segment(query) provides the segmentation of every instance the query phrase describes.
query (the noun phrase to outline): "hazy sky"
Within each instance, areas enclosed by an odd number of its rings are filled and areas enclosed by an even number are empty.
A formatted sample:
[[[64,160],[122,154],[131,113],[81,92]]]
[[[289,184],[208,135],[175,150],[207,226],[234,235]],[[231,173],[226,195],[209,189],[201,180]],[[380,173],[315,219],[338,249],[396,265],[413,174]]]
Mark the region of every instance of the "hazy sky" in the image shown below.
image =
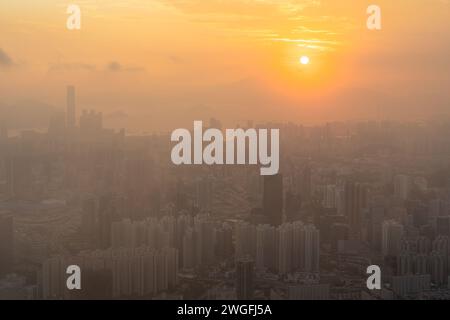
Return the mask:
[[[413,117],[446,113],[450,106],[450,5],[448,0],[234,0],[71,0],[0,0],[0,104],[13,104],[23,100],[36,100],[64,108],[65,85],[76,85],[79,108],[93,108],[107,112],[123,111],[130,115],[139,115],[139,126],[171,127],[187,121],[215,116],[229,121],[256,120],[291,120],[299,122],[373,118],[379,115],[386,117]],[[81,31],[66,30],[66,8],[69,3],[79,4],[82,11]],[[366,9],[371,3],[382,7],[382,31],[366,30]],[[298,62],[302,55],[309,56],[311,64],[304,66]]]

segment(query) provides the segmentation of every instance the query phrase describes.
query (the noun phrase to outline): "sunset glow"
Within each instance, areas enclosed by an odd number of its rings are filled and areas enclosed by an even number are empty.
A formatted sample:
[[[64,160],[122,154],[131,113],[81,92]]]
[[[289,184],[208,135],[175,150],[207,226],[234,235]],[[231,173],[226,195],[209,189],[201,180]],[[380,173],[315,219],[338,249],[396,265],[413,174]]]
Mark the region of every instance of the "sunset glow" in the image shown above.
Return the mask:
[[[305,65],[309,64],[310,60],[309,57],[305,56],[302,56],[300,59],[300,63],[304,65]]]
[[[117,112],[127,108],[126,113],[144,115],[158,113],[162,119],[150,118],[154,125],[166,126],[165,118],[175,112],[184,121],[183,111],[202,106],[201,116],[210,117],[212,109],[218,115],[229,117],[231,108],[237,108],[241,117],[248,118],[258,110],[258,117],[270,119],[296,116],[316,120],[322,117],[347,118],[355,107],[363,117],[371,116],[378,102],[371,100],[359,109],[360,101],[374,92],[395,92],[389,103],[394,111],[401,105],[413,106],[432,92],[440,92],[432,97],[438,109],[448,100],[448,90],[438,90],[448,86],[447,57],[450,35],[448,2],[435,0],[377,1],[384,9],[383,30],[370,32],[366,27],[366,2],[345,0],[340,1],[288,0],[248,1],[239,0],[221,1],[216,0],[156,1],[127,0],[80,1],[82,20],[81,31],[66,30],[66,0],[39,1],[39,14],[33,9],[34,1],[19,0],[0,4],[0,49],[8,66],[0,69],[0,98],[8,103],[15,102],[27,91],[28,99],[59,105],[64,101],[61,87],[68,83],[75,85],[82,93],[81,102],[107,112]],[[430,88],[431,82],[440,88]],[[140,115],[134,125],[143,119]]]

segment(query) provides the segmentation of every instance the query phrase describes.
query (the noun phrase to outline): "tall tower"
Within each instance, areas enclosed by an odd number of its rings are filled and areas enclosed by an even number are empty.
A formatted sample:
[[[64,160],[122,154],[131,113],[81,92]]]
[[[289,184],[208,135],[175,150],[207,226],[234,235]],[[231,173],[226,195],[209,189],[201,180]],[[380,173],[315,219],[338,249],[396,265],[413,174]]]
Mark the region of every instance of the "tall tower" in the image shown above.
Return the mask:
[[[70,128],[74,128],[76,124],[76,117],[75,96],[75,87],[73,86],[68,86],[67,89],[67,127]]]
[[[304,270],[308,272],[319,272],[320,254],[320,233],[313,224],[307,224],[304,229],[304,240],[305,250],[304,255],[305,253],[304,260]]]
[[[277,174],[270,176],[264,176],[263,206],[263,212],[267,219],[268,218],[270,224],[274,226],[278,226],[282,223],[283,205],[283,180],[281,174]]]
[[[382,227],[382,250],[383,256],[396,256],[400,252],[401,246],[401,242],[403,238],[404,234],[404,229],[403,225],[399,223],[394,220],[384,220]]]
[[[362,209],[366,208],[367,202],[367,189],[365,185],[358,183],[347,181],[344,186],[344,198],[345,214],[349,222],[352,231],[356,233],[360,231],[361,223]]]

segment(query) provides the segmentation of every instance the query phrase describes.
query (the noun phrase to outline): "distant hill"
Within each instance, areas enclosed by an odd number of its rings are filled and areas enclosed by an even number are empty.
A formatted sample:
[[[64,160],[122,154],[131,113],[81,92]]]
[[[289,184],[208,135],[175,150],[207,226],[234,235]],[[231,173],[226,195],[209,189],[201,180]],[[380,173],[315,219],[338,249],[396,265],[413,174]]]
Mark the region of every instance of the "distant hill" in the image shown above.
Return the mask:
[[[6,124],[9,129],[40,128],[48,126],[51,115],[55,112],[56,108],[41,102],[31,101],[24,101],[11,105],[9,105],[0,103],[0,121]]]

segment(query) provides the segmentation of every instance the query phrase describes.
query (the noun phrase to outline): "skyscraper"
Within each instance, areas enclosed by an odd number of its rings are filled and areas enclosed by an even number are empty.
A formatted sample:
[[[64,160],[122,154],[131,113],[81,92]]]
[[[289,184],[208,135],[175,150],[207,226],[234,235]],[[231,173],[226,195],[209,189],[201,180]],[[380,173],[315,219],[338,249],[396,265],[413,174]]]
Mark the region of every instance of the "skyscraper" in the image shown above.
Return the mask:
[[[109,248],[111,245],[111,232],[112,222],[116,221],[118,205],[117,200],[113,194],[104,194],[99,198],[98,217],[97,230],[99,241],[100,248],[105,249]]]
[[[263,206],[263,212],[269,223],[274,226],[278,226],[282,223],[283,207],[283,180],[281,174],[277,174],[270,176],[264,176]]]
[[[252,299],[253,295],[253,286],[254,268],[254,264],[253,260],[249,259],[244,259],[236,262],[236,294],[238,300],[248,300]]]
[[[450,216],[440,216],[436,217],[436,231],[438,236],[450,236]]]
[[[311,188],[312,190],[311,182],[312,174],[311,169],[308,165],[302,170],[301,175],[301,183],[300,181],[301,194],[305,199],[309,199],[311,195]]]
[[[308,272],[319,272],[320,252],[320,232],[316,229],[314,225],[309,224],[304,227],[304,243],[305,247],[304,258],[304,270]]]
[[[278,267],[279,253],[278,229],[274,227],[269,225],[259,225],[256,229],[256,254],[255,261],[257,270],[261,270],[263,271],[267,269],[273,272],[277,272]],[[294,255],[294,259],[299,255]]]
[[[73,86],[68,86],[67,89],[67,127],[70,128],[74,128],[76,124],[76,117],[75,96],[75,87]]]
[[[396,175],[394,179],[394,196],[402,200],[406,200],[409,196],[410,190],[410,177],[406,175]]]
[[[13,245],[13,218],[9,214],[0,212],[0,278],[9,273],[13,271],[13,254],[14,250]]]
[[[404,233],[404,227],[399,223],[393,220],[387,220],[383,222],[382,229],[382,252],[384,256],[396,256],[400,251],[401,247],[401,243]]]
[[[7,139],[8,137],[8,130],[4,120],[1,120],[0,123],[0,141],[3,140]]]
[[[31,164],[30,157],[24,154],[18,154],[16,155],[8,156],[5,161],[6,161],[6,180],[7,192],[8,196],[16,198],[25,198],[30,190],[31,182]]]
[[[381,206],[374,206],[370,208],[368,222],[368,237],[370,244],[372,248],[378,251],[381,249],[382,228],[382,224],[384,220],[385,214],[385,208]]]
[[[294,228],[293,224],[282,224],[278,229],[278,244],[279,242],[278,249],[278,270],[279,274],[287,274],[293,271],[293,253],[292,255],[293,250]]]
[[[344,199],[345,215],[346,215],[352,231],[357,232],[360,230],[361,222],[362,209],[366,207],[367,203],[367,187],[359,183],[350,182],[346,182],[344,188]]]

